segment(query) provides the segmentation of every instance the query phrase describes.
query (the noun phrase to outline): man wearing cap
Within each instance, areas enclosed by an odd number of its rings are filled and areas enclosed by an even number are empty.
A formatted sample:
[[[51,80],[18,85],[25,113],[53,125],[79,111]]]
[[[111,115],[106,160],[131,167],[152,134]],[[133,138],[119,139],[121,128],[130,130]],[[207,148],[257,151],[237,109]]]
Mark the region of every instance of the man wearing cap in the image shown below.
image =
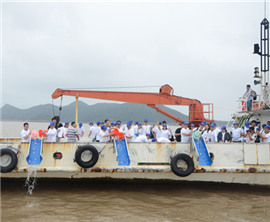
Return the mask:
[[[149,126],[148,123],[148,119],[144,119],[144,125],[142,127],[142,135],[151,134],[150,130],[151,128],[150,124]]]
[[[190,142],[190,138],[191,134],[192,134],[190,128],[189,130],[188,125],[189,123],[185,121],[182,123],[183,128],[181,130],[181,143],[186,143]]]
[[[96,137],[95,132],[95,127],[93,123],[94,122],[90,122],[89,125],[90,129],[89,127],[89,132],[88,137],[89,137],[92,142],[95,137]]]
[[[264,136],[263,134],[262,134],[257,130],[256,132],[259,137],[260,135],[261,141],[261,143],[270,143],[270,125],[269,125],[265,126]]]
[[[96,142],[100,142],[100,138],[101,140],[100,136],[101,126],[101,122],[99,121],[97,121],[96,125],[98,126],[95,127],[96,141]]]
[[[118,129],[118,131],[123,133],[123,130],[121,126],[121,122],[119,119],[115,124],[116,129]]]
[[[209,137],[209,142],[216,143],[214,142],[218,142],[218,138],[217,138],[220,131],[221,130],[217,129],[216,123],[214,121],[210,126],[211,132],[210,130]]]
[[[242,98],[245,99],[246,99],[247,103],[247,111],[251,111],[252,99],[253,99],[252,94],[251,86],[249,85],[246,86],[247,91],[245,93]]]
[[[233,125],[233,127],[230,132],[232,137],[232,142],[241,142],[242,140],[243,135],[244,137],[244,133],[242,129],[240,127],[239,129],[239,124],[235,122]]]
[[[226,127],[227,126],[222,126],[221,128],[221,132],[218,133],[218,137],[217,138],[219,143],[228,143],[232,141],[232,139],[231,135],[227,132]]]
[[[47,137],[47,142],[52,142],[50,143],[55,142],[56,142],[57,130],[55,128],[55,122],[52,121],[49,126],[50,127],[48,131],[48,133],[46,133]]]
[[[128,122],[124,131],[125,136],[127,140],[127,142],[133,142],[134,140],[134,134],[135,134],[133,129],[132,128],[132,123],[130,122]]]
[[[81,123],[79,123],[78,134],[78,135],[80,138],[84,136],[84,135],[85,129],[84,131],[83,124]]]
[[[107,130],[109,129],[104,125],[103,124],[100,128],[99,137],[100,138],[99,142],[103,142],[106,143],[110,141],[110,136],[111,136],[108,132]]]

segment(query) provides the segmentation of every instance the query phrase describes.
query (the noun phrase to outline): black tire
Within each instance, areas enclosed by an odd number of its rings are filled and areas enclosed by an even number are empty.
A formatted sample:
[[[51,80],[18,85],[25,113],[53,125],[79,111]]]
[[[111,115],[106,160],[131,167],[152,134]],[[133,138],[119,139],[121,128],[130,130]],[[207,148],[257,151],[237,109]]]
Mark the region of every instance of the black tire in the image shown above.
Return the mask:
[[[185,177],[191,174],[194,170],[194,163],[192,159],[189,155],[185,154],[178,154],[172,158],[171,163],[171,169],[176,175],[181,177]],[[187,166],[188,166],[186,170],[180,169],[177,166],[177,164],[179,160],[182,160],[186,162]]]
[[[75,160],[79,166],[81,166],[83,168],[88,168],[92,167],[97,163],[99,156],[99,154],[97,150],[94,146],[90,145],[86,145],[84,146],[80,146],[77,150],[75,154]],[[88,161],[86,161],[86,162],[82,160],[82,154],[86,151],[90,151],[92,154],[92,158]]]
[[[1,173],[6,173],[11,171],[15,169],[17,165],[18,161],[17,155],[16,154],[13,150],[5,148],[0,150],[0,156],[2,159],[2,156],[6,155],[10,157],[10,163],[8,165],[4,166],[3,165],[2,166],[3,162],[0,163],[1,171]]]

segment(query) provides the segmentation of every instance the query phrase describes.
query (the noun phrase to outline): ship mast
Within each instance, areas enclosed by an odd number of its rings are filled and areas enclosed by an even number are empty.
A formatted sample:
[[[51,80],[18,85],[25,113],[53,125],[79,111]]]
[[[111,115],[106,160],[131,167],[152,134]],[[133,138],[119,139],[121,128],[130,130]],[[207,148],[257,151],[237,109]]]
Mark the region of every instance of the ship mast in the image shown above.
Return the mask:
[[[270,106],[270,96],[269,75],[269,21],[265,17],[260,24],[260,47],[258,43],[254,45],[254,54],[258,54],[260,57],[260,64],[261,72],[259,72],[259,68],[255,67],[254,85],[260,84],[260,92],[261,90],[259,97],[259,105],[261,109],[264,109]],[[255,80],[258,79],[260,80]]]

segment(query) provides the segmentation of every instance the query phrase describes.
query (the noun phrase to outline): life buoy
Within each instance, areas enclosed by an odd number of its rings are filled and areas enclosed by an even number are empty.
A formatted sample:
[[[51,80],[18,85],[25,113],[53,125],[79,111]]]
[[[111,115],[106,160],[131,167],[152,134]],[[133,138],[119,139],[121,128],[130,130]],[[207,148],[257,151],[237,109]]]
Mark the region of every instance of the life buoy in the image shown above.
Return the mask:
[[[97,150],[94,146],[90,145],[79,146],[75,154],[75,160],[79,166],[80,166],[83,168],[88,168],[92,167],[97,163],[99,156],[99,154]]]
[[[194,163],[192,159],[189,155],[185,154],[178,154],[172,158],[171,163],[171,169],[176,175],[181,177],[185,177],[191,174],[194,170]],[[187,165],[187,168],[185,169],[181,167],[178,166],[178,161],[180,160],[184,161]]]
[[[17,155],[16,154],[13,150],[6,148],[0,150],[0,163],[1,171],[2,173],[6,173],[11,171],[15,169],[17,165],[18,161]]]

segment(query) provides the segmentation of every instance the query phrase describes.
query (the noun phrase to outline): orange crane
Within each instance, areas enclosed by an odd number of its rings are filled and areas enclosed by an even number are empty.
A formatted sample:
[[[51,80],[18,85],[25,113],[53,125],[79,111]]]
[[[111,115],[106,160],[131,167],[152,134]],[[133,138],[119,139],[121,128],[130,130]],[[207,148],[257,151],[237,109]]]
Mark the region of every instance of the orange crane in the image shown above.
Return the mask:
[[[189,122],[197,125],[203,121],[213,122],[213,103],[207,103],[203,104],[199,101],[195,99],[191,99],[177,96],[173,95],[173,88],[166,84],[160,87],[159,93],[132,92],[126,92],[104,91],[99,91],[77,90],[68,90],[56,89],[52,96],[53,99],[56,99],[64,95],[69,96],[76,96],[76,120],[77,122],[78,108],[78,97],[93,98],[98,99],[136,103],[145,104],[150,107],[179,123],[184,121],[180,119],[165,111],[160,108],[156,107],[156,105],[180,105],[189,106]],[[206,110],[203,109],[206,105]],[[207,118],[204,116],[207,115]]]

